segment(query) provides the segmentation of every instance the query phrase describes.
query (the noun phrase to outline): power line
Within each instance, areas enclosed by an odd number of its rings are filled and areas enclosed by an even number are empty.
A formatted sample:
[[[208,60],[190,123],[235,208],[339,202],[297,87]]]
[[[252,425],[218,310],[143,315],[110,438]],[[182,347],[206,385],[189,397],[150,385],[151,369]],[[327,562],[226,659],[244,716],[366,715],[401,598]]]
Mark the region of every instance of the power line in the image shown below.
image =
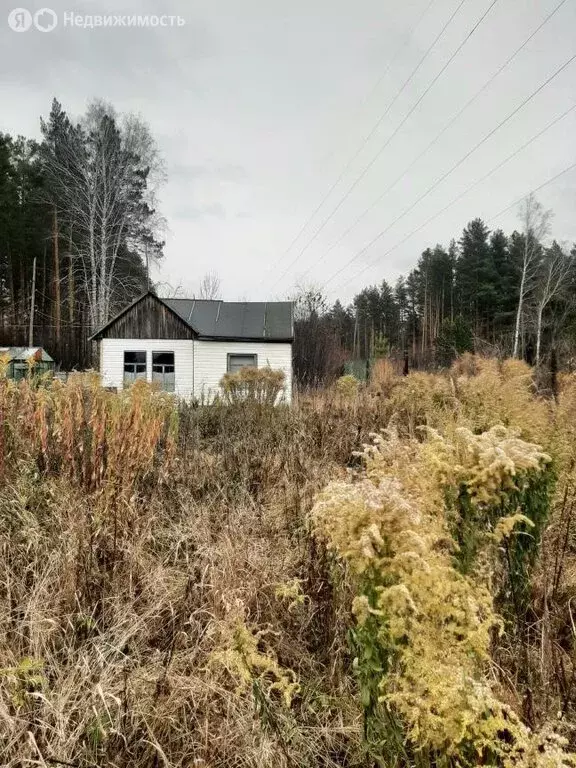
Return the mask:
[[[286,275],[337,212],[374,165],[417,108],[462,49],[498,1],[492,0],[490,5],[477,22],[473,26],[464,39],[450,57],[400,123],[361,172],[339,201],[305,245],[276,281],[274,285]],[[465,0],[462,1],[444,28],[445,29],[456,14]]]
[[[461,193],[454,198],[445,206],[430,217],[422,224],[413,230],[404,238],[364,267],[354,275],[355,279],[374,266],[382,258],[391,253],[453,206],[480,184],[486,180],[554,126],[576,109],[576,103],[554,119],[508,156],[483,176],[474,182]],[[536,192],[575,166],[570,166],[559,174],[532,191]],[[496,218],[524,199],[520,198],[517,202],[510,205],[495,216],[487,220],[489,222]],[[330,278],[323,286],[324,287],[334,278]]]
[[[416,30],[436,0],[429,0],[429,1],[412,26],[406,38],[396,49],[393,56],[389,61],[385,70],[363,101],[360,106],[370,101],[386,78],[399,55],[408,44]],[[366,140],[369,140],[381,123],[378,122],[368,135]],[[357,157],[358,152],[353,159]]]
[[[534,91],[519,104],[514,110],[492,129],[447,171],[443,174],[423,193],[385,228],[380,232],[366,245],[359,251],[335,273],[329,279],[325,285],[334,279],[365,253],[398,222],[409,213],[473,154],[479,148],[507,123],[526,105],[576,59],[576,53],[565,62]]]
[[[526,197],[529,193],[535,194],[545,187],[552,183],[570,171],[576,168],[576,160],[575,162],[539,186],[531,190],[500,211],[496,214],[488,219],[487,222],[490,222],[498,218],[507,211],[520,204]]]
[[[516,49],[500,67],[453,117],[449,121],[426,147],[411,163],[382,193],[345,231],[340,237],[327,248],[317,261],[316,266],[336,247],[340,244],[345,237],[358,225],[363,218],[379,204],[382,200],[428,152],[490,85],[511,63],[516,57],[530,42],[560,9],[568,0],[562,0],[545,18],[523,43]],[[304,276],[310,272],[314,265],[310,265],[304,274]]]
[[[338,177],[325,194],[316,208],[306,221],[296,237],[274,266],[279,266],[283,258],[287,255],[301,235],[311,222],[329,198],[331,194],[338,185],[366,145],[378,130],[388,115],[393,106],[417,73],[426,59],[446,30],[466,0],[460,0],[459,4],[442,28],[439,33],[425,52],[386,108],[363,141],[355,153],[348,161]],[[285,272],[272,284],[275,285],[302,255],[302,250]],[[308,248],[308,243],[304,249]]]
[[[426,57],[427,52],[389,104],[385,111],[364,138],[355,153],[347,162],[339,175],[324,195],[317,206],[304,223],[285,251],[270,269],[275,269],[292,249],[296,243],[348,171],[367,144],[377,131],[389,112],[391,108],[410,80],[416,73]],[[401,52],[409,43],[418,27],[430,8],[436,0],[430,0],[412,27],[406,40],[396,50],[385,71],[373,88],[366,100],[369,100],[385,78]]]

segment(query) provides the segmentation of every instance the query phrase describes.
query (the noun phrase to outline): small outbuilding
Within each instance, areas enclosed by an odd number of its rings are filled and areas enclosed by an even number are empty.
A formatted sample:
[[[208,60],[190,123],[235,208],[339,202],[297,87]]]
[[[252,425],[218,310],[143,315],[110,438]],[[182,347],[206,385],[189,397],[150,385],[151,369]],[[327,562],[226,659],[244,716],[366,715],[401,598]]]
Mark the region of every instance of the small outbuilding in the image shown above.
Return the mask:
[[[258,368],[267,367],[284,372],[285,381],[285,399],[290,402],[292,381],[293,306],[291,302],[237,302],[176,298],[161,298],[148,291],[97,331],[91,338],[99,343],[100,372],[104,386],[121,389],[139,379],[155,382],[163,389],[181,396],[201,398],[210,401],[220,390],[220,381],[225,373],[234,373],[245,367]]]
[[[16,380],[24,379],[28,374],[31,364],[33,372],[36,375],[54,371],[55,363],[52,357],[41,347],[0,347],[0,358],[7,362],[7,377]]]

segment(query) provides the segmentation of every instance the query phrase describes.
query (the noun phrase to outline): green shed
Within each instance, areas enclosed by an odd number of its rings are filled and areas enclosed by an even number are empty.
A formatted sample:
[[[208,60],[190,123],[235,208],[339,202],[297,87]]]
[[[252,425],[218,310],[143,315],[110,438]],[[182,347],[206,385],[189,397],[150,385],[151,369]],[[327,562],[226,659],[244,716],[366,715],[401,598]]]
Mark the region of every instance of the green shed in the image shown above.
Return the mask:
[[[37,347],[0,347],[0,359],[3,358],[8,361],[7,377],[12,379],[19,380],[27,376],[29,368],[29,362],[32,358],[34,362],[33,370],[34,374],[42,374],[50,371],[54,371],[55,365],[54,361],[48,353],[43,348]]]

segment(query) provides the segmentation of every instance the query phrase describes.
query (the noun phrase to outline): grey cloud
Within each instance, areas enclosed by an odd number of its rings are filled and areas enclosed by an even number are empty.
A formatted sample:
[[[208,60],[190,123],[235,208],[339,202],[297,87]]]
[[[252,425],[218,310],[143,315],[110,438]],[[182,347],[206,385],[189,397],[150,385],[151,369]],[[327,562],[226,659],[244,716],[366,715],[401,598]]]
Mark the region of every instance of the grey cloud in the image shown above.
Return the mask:
[[[0,12],[0,86],[3,90],[0,130],[38,136],[39,116],[48,114],[53,95],[75,116],[96,96],[112,102],[119,112],[137,111],[148,121],[166,159],[168,182],[161,194],[161,209],[171,228],[162,269],[176,282],[197,280],[206,270],[220,272],[232,294],[258,299],[290,294],[299,275],[320,285],[349,260],[358,257],[329,288],[330,297],[349,298],[365,284],[392,278],[413,266],[424,247],[457,238],[470,217],[491,216],[574,161],[575,112],[502,170],[403,243],[404,238],[576,100],[576,66],[567,70],[510,123],[395,225],[391,223],[574,51],[576,4],[567,2],[501,76],[491,83],[478,101],[373,211],[351,226],[420,153],[447,122],[527,38],[557,4],[557,0],[499,2],[427,94],[423,94],[490,3],[466,2],[410,83],[389,108],[395,95],[458,4],[457,0],[436,0],[411,38],[409,33],[428,0],[295,0],[283,3],[261,0],[83,0],[18,0],[9,6],[50,7],[82,14],[177,14],[187,21],[182,28],[80,30],[59,28],[50,33],[12,33],[4,23],[8,7]],[[545,206],[555,209],[553,233],[558,239],[575,239],[576,173],[570,173],[538,194]],[[418,108],[342,203],[343,196],[422,95]],[[518,225],[514,210],[488,225],[509,230]],[[345,169],[344,175],[291,248],[290,244]],[[363,247],[388,226],[387,234],[360,256]],[[377,265],[357,277],[360,268],[374,261]]]
[[[185,165],[174,163],[169,169],[171,178],[181,183],[190,182],[207,179],[217,181],[238,183],[246,181],[248,177],[246,169],[240,165],[228,164],[219,165],[211,163],[202,165]]]
[[[214,203],[202,206],[186,205],[176,207],[173,212],[173,216],[177,219],[196,220],[207,217],[222,219],[226,218],[226,211],[223,205],[219,203]]]
[[[32,83],[37,87],[45,87],[55,94],[66,88],[67,83],[76,78],[84,78],[86,98],[106,93],[111,82],[130,82],[135,94],[151,94],[151,88],[160,88],[171,79],[185,77],[187,63],[208,56],[210,48],[206,28],[182,0],[175,2],[175,13],[186,19],[186,25],[181,27],[134,27],[122,26],[94,29],[64,26],[64,14],[126,16],[165,13],[158,3],[150,0],[125,0],[121,3],[113,3],[109,0],[98,0],[97,4],[90,0],[49,0],[50,6],[58,15],[59,23],[54,31],[44,34],[33,29],[23,34],[11,34],[3,25],[0,29],[2,72],[23,87]],[[24,3],[33,12],[38,4]]]

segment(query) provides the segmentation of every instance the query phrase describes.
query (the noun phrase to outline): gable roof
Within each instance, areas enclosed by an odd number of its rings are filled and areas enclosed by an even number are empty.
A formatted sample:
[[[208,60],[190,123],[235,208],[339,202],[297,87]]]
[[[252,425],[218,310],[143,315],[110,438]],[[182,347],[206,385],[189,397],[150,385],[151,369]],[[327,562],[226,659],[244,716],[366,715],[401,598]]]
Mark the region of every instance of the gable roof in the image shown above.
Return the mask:
[[[8,357],[10,361],[27,361],[32,357],[34,357],[36,361],[47,362],[54,362],[53,358],[41,347],[0,347],[0,356]]]
[[[129,305],[91,336],[91,340],[97,339],[114,324],[147,296],[151,296],[167,308],[190,328],[199,339],[210,340],[282,342],[293,342],[293,302],[227,302],[219,300],[181,299],[162,298],[149,291]]]

